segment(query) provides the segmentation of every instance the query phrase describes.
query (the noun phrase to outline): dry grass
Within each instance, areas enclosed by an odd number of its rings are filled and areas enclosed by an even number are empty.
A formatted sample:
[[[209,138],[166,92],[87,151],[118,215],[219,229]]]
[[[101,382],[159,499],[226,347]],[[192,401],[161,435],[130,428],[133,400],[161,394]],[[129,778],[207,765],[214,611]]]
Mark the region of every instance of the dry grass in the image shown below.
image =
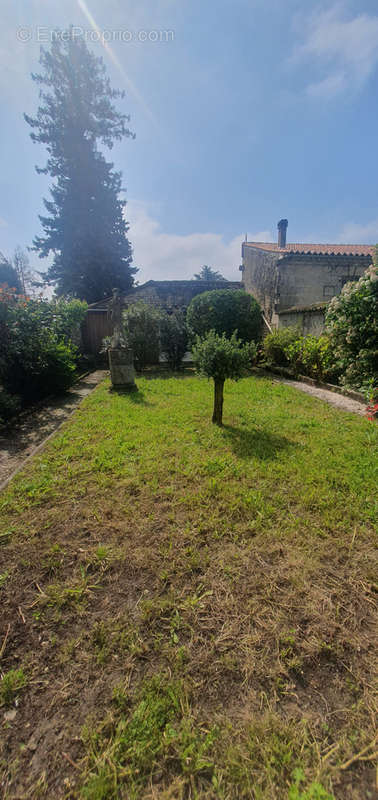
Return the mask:
[[[109,394],[107,382],[97,389],[41,455],[12,484],[1,500],[2,518],[0,529],[1,669],[4,676],[21,669],[24,680],[2,710],[0,757],[4,798],[115,798],[255,800],[364,800],[375,796],[374,757],[377,747],[374,712],[374,541],[377,428],[368,421],[340,412],[294,390],[266,379],[249,378],[226,388],[224,430],[211,426],[211,386],[205,381],[191,377],[139,379],[140,394],[128,397]]]

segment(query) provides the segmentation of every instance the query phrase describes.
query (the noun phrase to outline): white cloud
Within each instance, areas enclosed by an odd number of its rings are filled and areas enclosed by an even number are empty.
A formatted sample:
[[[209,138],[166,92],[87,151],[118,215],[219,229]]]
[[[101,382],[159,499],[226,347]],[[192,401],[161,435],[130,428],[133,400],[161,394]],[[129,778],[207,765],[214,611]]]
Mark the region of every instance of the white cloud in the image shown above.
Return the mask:
[[[326,98],[330,99],[346,89],[348,84],[348,80],[345,72],[336,73],[327,77],[320,81],[308,85],[305,92],[310,96],[316,98]]]
[[[204,263],[217,270],[229,280],[241,280],[241,274],[238,269],[241,262],[241,245],[244,238],[244,234],[238,234],[227,242],[220,233],[192,233],[184,235],[163,232],[158,221],[151,216],[143,202],[129,201],[126,214],[130,224],[129,238],[134,249],[134,263],[140,270],[135,278],[141,283],[151,279],[158,280],[191,279]],[[248,236],[255,241],[269,241],[271,236],[269,231],[262,231]]]
[[[378,219],[362,224],[351,222],[345,224],[340,232],[339,236],[336,238],[336,242],[350,244],[362,243],[375,244],[378,240]]]
[[[322,73],[319,79],[307,85],[306,92],[313,97],[331,98],[340,93],[361,88],[376,68],[378,61],[378,17],[364,13],[348,19],[340,3],[327,10],[313,14],[304,21],[302,16],[300,27],[297,23],[297,30],[305,28],[305,40],[295,48],[290,62],[299,65],[307,61]]]

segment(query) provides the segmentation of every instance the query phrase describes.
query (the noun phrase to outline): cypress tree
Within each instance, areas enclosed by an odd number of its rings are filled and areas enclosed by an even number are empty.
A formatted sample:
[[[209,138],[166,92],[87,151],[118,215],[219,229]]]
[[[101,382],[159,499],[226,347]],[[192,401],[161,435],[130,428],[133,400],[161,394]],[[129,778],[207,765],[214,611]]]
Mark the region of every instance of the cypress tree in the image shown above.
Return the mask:
[[[120,199],[121,186],[121,174],[113,169],[114,165],[106,160],[98,146],[104,145],[111,149],[115,140],[135,136],[128,128],[129,117],[116,110],[113,100],[124,97],[124,92],[112,89],[103,60],[89,51],[83,39],[72,34],[72,29],[54,37],[50,50],[41,49],[40,61],[42,72],[31,76],[40,88],[40,102],[36,117],[23,116],[32,129],[31,136],[33,142],[45,144],[48,156],[45,168],[36,167],[37,171],[51,176],[50,199],[43,200],[48,215],[40,215],[44,235],[34,237],[33,248],[42,259],[52,253],[54,258],[47,272],[47,282],[56,284],[57,294],[76,297],[93,302],[111,294],[112,288],[116,286],[125,292],[131,288],[136,267],[132,267],[132,249],[127,237],[128,225],[124,218],[125,200]]]

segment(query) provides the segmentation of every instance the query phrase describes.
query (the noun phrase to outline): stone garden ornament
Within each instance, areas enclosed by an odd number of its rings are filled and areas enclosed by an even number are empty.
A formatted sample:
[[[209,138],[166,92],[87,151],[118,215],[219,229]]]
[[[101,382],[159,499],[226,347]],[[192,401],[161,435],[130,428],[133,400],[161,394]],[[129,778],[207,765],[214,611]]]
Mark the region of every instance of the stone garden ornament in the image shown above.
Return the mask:
[[[113,291],[113,295],[108,307],[108,317],[113,325],[113,333],[108,351],[109,365],[111,380],[113,389],[127,391],[136,391],[135,374],[133,359],[133,350],[126,343],[123,332],[122,317],[122,302],[120,290],[116,288]]]

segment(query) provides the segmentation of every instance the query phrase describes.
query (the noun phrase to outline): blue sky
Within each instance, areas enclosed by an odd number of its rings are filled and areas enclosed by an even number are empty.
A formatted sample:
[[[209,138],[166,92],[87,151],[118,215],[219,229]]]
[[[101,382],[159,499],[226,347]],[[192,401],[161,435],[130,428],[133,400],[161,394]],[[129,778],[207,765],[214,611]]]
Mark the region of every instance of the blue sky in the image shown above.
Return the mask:
[[[104,57],[114,87],[126,88],[127,96],[120,106],[129,113],[136,138],[117,145],[109,156],[123,173],[128,202],[127,213],[139,279],[189,278],[206,262],[232,279],[239,279],[240,245],[247,231],[249,239],[275,240],[278,218],[289,218],[288,241],[371,242],[378,241],[378,215],[376,187],[378,108],[378,7],[376,2],[315,3],[310,0],[231,0],[138,0],[85,0],[3,0],[3,23],[0,44],[0,87],[2,98],[0,202],[0,250],[9,257],[17,243],[25,248],[40,231],[38,218],[49,181],[35,172],[34,165],[44,163],[43,147],[32,144],[21,112],[35,113],[38,95],[29,73],[37,69],[40,43],[47,45],[52,29],[72,24],[85,33],[89,47]],[[31,253],[32,264],[43,270],[45,263]],[[106,49],[96,38],[110,39]]]

